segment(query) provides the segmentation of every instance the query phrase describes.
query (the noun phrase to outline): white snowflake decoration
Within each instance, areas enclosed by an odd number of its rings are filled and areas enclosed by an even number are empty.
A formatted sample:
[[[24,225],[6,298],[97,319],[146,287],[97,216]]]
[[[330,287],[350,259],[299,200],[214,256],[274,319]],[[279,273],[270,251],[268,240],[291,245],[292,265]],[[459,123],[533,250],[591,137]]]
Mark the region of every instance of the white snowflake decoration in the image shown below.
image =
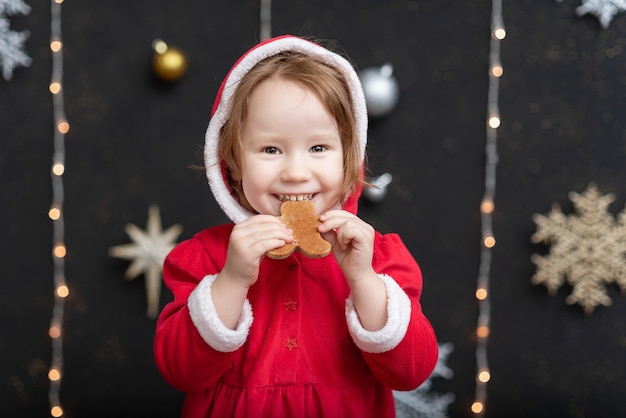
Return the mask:
[[[615,198],[613,194],[601,195],[593,182],[582,194],[571,192],[569,196],[578,214],[566,216],[560,210],[559,206],[555,205],[547,216],[536,214],[533,219],[537,225],[537,232],[530,237],[533,243],[545,242],[551,244],[550,253],[545,256],[533,254],[531,259],[537,267],[536,273],[531,279],[534,284],[544,284],[552,295],[567,281],[574,288],[565,301],[569,304],[579,303],[587,313],[591,313],[598,305],[609,306],[612,302],[607,293],[606,285],[612,283],[618,284],[622,291],[626,291],[626,209],[619,214],[616,221],[607,209],[609,205]]]
[[[580,16],[590,13],[596,16],[599,20],[603,28],[608,28],[614,16],[621,12],[626,11],[626,0],[583,0],[583,4],[576,8],[576,13]]]
[[[439,356],[434,370],[430,377],[419,387],[415,390],[407,392],[397,391],[393,391],[395,400],[397,412],[397,418],[443,418],[447,417],[447,411],[449,404],[453,402],[455,398],[453,393],[448,393],[443,395],[430,393],[433,378],[440,377],[450,379],[453,375],[453,371],[446,365],[448,357],[453,350],[453,346],[450,342],[443,344],[439,344]]]
[[[3,77],[7,82],[12,78],[13,70],[18,66],[22,66],[26,67],[30,65],[31,59],[24,51],[24,43],[29,35],[28,31],[19,32],[11,31],[7,15],[24,14],[30,13],[30,7],[21,0],[0,0],[0,64],[2,68]]]
[[[598,18],[603,28],[608,28],[614,16],[621,12],[626,11],[626,0],[583,0],[583,4],[576,8],[576,13],[580,16],[587,14],[593,14]],[[564,0],[557,0],[557,2],[561,2]]]
[[[182,231],[182,226],[178,224],[172,226],[163,232],[158,206],[154,205],[149,208],[149,213],[146,230],[142,230],[133,224],[126,225],[125,230],[132,240],[132,244],[121,245],[110,248],[109,254],[114,257],[131,260],[131,264],[125,273],[127,279],[133,279],[143,273],[146,279],[146,292],[148,303],[147,316],[154,319],[158,313],[158,308],[162,278],[162,268],[164,259],[175,245],[175,241]]]

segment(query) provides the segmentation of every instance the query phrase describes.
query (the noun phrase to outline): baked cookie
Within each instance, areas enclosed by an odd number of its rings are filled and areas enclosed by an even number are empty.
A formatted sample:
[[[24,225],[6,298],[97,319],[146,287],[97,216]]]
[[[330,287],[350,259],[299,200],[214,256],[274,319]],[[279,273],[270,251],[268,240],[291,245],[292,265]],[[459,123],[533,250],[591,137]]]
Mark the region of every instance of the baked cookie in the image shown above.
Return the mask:
[[[289,256],[296,250],[300,251],[307,256],[313,258],[319,258],[327,256],[331,250],[331,246],[329,242],[323,239],[317,229],[320,223],[316,214],[313,204],[308,200],[301,201],[285,201],[280,207],[281,215],[279,218],[288,228],[292,229],[294,237],[294,241],[281,247],[271,250],[266,253],[267,256],[274,259],[283,259]]]

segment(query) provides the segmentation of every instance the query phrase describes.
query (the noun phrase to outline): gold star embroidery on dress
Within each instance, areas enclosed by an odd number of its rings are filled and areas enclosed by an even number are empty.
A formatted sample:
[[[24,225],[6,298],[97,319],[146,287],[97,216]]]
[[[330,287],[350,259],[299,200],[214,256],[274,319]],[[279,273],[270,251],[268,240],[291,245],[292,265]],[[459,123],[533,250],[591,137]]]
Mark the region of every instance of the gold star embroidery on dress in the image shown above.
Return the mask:
[[[147,316],[154,319],[158,314],[158,308],[160,296],[162,277],[161,273],[164,259],[175,245],[175,241],[182,231],[182,226],[178,224],[174,225],[165,231],[162,230],[159,207],[154,205],[149,208],[147,226],[145,231],[132,224],[126,225],[125,230],[134,243],[111,247],[108,254],[115,257],[133,261],[125,273],[125,277],[130,280],[135,278],[144,273],[146,278]]]
[[[531,278],[532,283],[545,285],[551,295],[567,281],[573,288],[572,293],[565,299],[568,304],[578,303],[588,315],[599,305],[609,306],[613,302],[607,293],[606,285],[612,283],[618,284],[624,294],[626,290],[626,209],[619,213],[616,221],[607,208],[616,199],[613,194],[600,195],[596,185],[591,183],[582,194],[572,192],[568,195],[574,205],[577,215],[566,215],[562,213],[559,206],[555,204],[548,215],[534,214],[533,219],[537,226],[537,232],[530,237],[533,243],[548,242],[551,246],[548,256],[533,254],[531,260],[537,267],[536,274]]]

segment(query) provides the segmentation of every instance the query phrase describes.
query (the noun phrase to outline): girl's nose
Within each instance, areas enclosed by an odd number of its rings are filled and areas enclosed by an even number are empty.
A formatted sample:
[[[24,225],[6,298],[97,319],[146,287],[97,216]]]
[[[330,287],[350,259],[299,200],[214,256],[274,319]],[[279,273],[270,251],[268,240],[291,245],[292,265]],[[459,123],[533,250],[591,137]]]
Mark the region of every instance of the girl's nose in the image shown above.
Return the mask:
[[[305,181],[311,179],[311,170],[308,162],[303,158],[291,157],[286,160],[283,168],[281,177],[283,181]]]

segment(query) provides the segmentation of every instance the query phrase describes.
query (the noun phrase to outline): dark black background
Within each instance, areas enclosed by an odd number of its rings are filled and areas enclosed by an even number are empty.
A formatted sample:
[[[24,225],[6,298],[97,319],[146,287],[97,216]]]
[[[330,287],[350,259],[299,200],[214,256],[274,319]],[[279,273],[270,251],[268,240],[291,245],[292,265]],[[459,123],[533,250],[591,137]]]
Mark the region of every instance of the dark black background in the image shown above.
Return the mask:
[[[123,225],[133,223],[144,229],[149,205],[159,204],[164,228],[179,222],[184,228],[182,240],[205,227],[226,221],[211,196],[203,173],[189,167],[199,162],[212,102],[219,83],[236,58],[259,39],[259,3],[255,1],[68,1],[63,4],[64,98],[71,129],[66,137],[67,159],[65,176],[66,273],[71,293],[67,301],[64,328],[64,373],[61,396],[67,417],[175,417],[179,413],[183,395],[166,385],[153,366],[152,345],[155,321],[147,318],[143,276],[130,282],[122,278],[128,262],[108,256],[109,247],[130,242]],[[499,156],[491,281],[492,327],[488,348],[492,379],[488,386],[487,417],[626,417],[626,301],[615,284],[607,286],[614,305],[596,309],[591,316],[564,301],[572,288],[564,286],[553,296],[529,281],[535,270],[529,256],[547,251],[547,247],[529,242],[535,230],[532,214],[547,213],[555,202],[568,214],[574,210],[567,193],[583,191],[589,182],[597,183],[601,192],[616,194],[611,213],[621,212],[626,200],[626,128],[624,121],[626,82],[626,14],[617,15],[608,29],[602,29],[596,17],[575,15],[576,0],[521,0],[504,3],[504,20],[508,35],[502,43],[503,74],[499,102],[503,125],[498,131]],[[296,1],[274,1],[272,11],[273,35],[288,33],[334,40],[360,69],[392,62],[401,90],[399,104],[390,115],[370,122],[370,165],[374,173],[391,172],[395,177],[388,196],[379,204],[364,203],[359,214],[383,232],[399,232],[424,270],[423,308],[435,327],[439,341],[455,345],[447,363],[455,376],[434,381],[433,391],[456,395],[449,411],[450,417],[469,417],[475,389],[475,331],[478,308],[474,295],[480,257],[480,205],[484,184],[484,154],[491,2],[486,0],[458,1]],[[0,415],[4,417],[48,417],[48,371],[51,353],[48,331],[53,301],[52,228],[47,212],[51,202],[52,104],[48,88],[51,72],[50,5],[32,0],[30,15],[11,17],[11,29],[31,31],[25,49],[34,61],[29,68],[16,68],[11,82],[0,81]],[[151,42],[157,37],[183,49],[189,56],[189,73],[175,85],[163,86],[150,75]],[[164,289],[161,306],[172,298]]]

